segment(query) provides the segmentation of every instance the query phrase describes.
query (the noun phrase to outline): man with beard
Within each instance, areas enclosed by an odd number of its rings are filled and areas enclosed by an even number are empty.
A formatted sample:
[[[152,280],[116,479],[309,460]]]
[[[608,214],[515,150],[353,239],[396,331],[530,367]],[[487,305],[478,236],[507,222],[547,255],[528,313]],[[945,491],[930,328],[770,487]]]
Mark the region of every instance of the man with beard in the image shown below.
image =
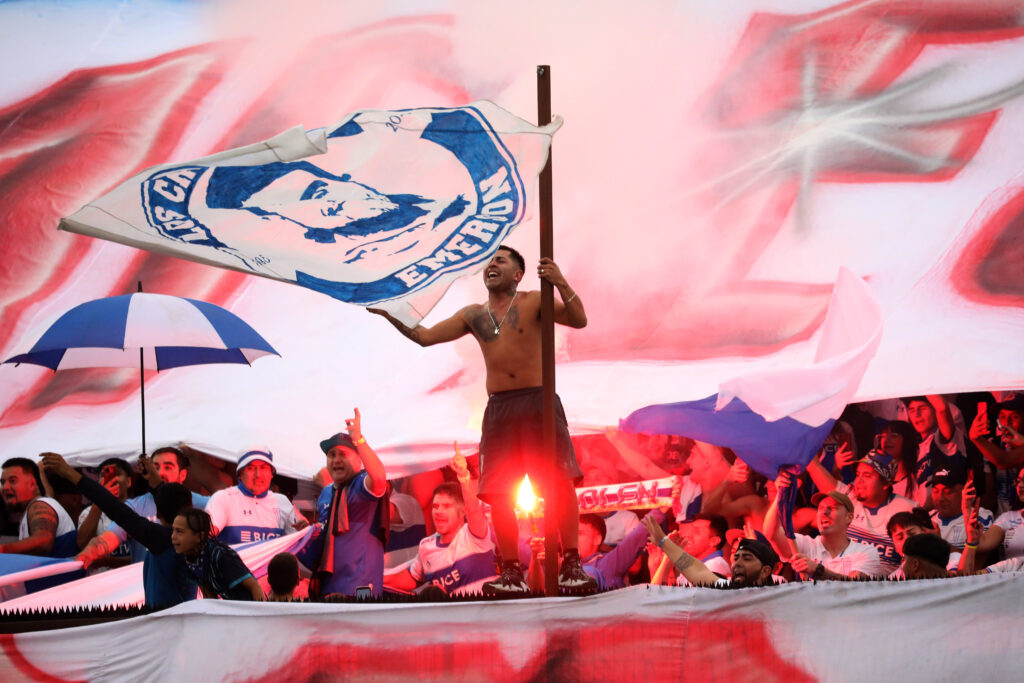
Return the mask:
[[[756,539],[745,538],[740,541],[734,555],[731,570],[731,578],[725,579],[718,576],[699,560],[685,551],[667,536],[654,516],[646,515],[642,521],[649,533],[651,542],[658,546],[665,554],[684,578],[697,587],[716,586],[749,587],[770,585],[774,583],[772,576],[775,568],[779,563],[779,557],[769,544]]]
[[[75,525],[63,507],[54,499],[43,496],[38,467],[33,461],[26,458],[11,458],[4,462],[0,476],[0,491],[8,514],[12,516],[10,521],[16,523],[19,529],[18,540],[0,545],[0,553],[9,553],[69,558],[77,550]]]
[[[480,449],[481,473],[478,495],[492,506],[492,517],[502,558],[501,577],[484,585],[485,593],[500,595],[526,594],[529,590],[518,556],[518,523],[514,511],[514,494],[537,453],[544,452],[541,436],[542,411],[541,300],[540,291],[517,292],[526,267],[521,253],[502,245],[484,270],[484,282],[489,294],[486,303],[467,306],[453,316],[431,327],[408,327],[383,310],[367,309],[384,317],[406,337],[423,347],[453,341],[471,333],[476,339],[484,356],[489,401],[483,419]],[[574,486],[582,477],[571,442],[563,409],[558,401],[556,425],[556,453],[553,463],[536,463],[547,470],[538,476],[557,488],[556,505],[548,508],[557,517],[563,552],[558,582],[562,589],[593,589],[597,583],[583,569],[578,546],[578,505]],[[554,305],[554,322],[579,329],[588,323],[582,303],[552,259],[541,258],[537,274],[556,288],[562,300]]]

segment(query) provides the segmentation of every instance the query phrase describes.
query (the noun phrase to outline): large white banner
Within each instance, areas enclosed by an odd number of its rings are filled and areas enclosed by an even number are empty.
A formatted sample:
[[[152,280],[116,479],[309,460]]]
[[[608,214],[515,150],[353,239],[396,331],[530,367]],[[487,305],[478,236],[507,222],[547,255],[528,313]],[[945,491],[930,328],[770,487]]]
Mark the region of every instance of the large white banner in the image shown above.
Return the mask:
[[[322,604],[252,603],[200,600],[144,617],[81,628],[0,636],[0,677],[4,680],[196,681],[415,680],[429,681],[466,680],[511,681],[558,680],[671,681],[685,679],[791,683],[806,681],[922,680],[1019,680],[1024,660],[1024,636],[1020,628],[1020,573],[939,580],[858,583],[820,582],[731,590],[639,586],[585,598],[560,598],[441,604]]]

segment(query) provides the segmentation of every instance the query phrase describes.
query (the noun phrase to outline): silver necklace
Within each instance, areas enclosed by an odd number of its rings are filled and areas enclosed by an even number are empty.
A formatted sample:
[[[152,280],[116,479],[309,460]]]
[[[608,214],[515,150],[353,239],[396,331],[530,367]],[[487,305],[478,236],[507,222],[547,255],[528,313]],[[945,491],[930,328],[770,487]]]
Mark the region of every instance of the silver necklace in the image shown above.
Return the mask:
[[[518,295],[518,290],[514,295],[505,314],[502,318],[500,322],[496,321],[489,307],[489,300],[486,306],[486,309],[494,327],[494,331],[495,335],[499,335],[501,326],[505,321],[509,312],[514,304],[515,299]]]

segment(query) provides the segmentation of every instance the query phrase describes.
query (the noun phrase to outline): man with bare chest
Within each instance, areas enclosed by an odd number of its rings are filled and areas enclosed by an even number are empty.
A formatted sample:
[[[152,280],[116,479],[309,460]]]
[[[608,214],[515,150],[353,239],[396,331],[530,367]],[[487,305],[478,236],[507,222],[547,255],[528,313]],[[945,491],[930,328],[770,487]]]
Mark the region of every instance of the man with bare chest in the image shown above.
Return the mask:
[[[422,347],[452,341],[470,333],[476,338],[484,357],[489,401],[483,420],[480,448],[481,476],[478,496],[492,506],[492,517],[502,558],[502,574],[483,588],[490,594],[519,594],[529,592],[518,558],[518,525],[514,511],[515,493],[534,455],[541,452],[542,376],[540,311],[541,299],[540,291],[517,291],[525,270],[524,258],[513,248],[501,246],[483,272],[489,299],[483,304],[467,305],[453,316],[433,326],[409,328],[382,310],[368,309],[386,318],[404,335]],[[582,570],[578,549],[578,505],[573,484],[582,476],[576,460],[560,400],[557,404],[555,461],[544,474],[558,490],[558,509],[548,511],[557,515],[564,554],[558,584],[565,589],[593,588],[594,580]],[[552,259],[541,258],[537,274],[557,289],[562,302],[555,302],[554,322],[576,328],[586,327],[587,319],[582,303]]]

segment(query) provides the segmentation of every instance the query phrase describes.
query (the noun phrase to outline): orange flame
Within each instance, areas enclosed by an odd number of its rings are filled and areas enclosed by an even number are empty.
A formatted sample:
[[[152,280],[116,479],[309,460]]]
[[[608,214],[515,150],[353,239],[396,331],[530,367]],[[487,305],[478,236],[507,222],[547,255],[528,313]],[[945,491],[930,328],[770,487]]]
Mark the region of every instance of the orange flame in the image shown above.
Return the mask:
[[[518,492],[517,499],[517,507],[523,512],[529,514],[535,510],[537,503],[537,498],[530,483],[528,475],[525,475]]]

